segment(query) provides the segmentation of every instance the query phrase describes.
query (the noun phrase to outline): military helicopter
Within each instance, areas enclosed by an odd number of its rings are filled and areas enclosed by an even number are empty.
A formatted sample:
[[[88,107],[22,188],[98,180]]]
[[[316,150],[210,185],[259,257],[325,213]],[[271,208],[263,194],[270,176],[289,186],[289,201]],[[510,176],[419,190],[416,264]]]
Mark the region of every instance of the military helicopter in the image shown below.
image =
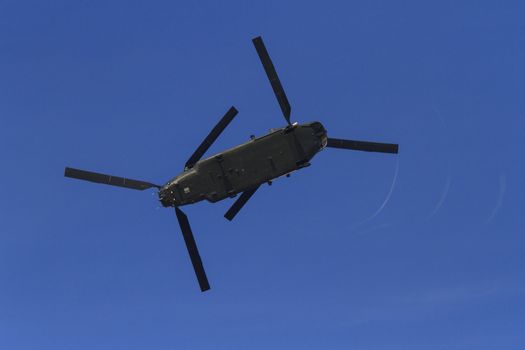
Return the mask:
[[[325,147],[384,153],[398,153],[398,144],[392,144],[331,138],[327,137],[327,131],[320,122],[312,122],[303,124],[291,123],[290,119],[291,109],[289,102],[261,37],[257,37],[252,40],[267,76],[270,82],[287,124],[283,127],[271,129],[270,133],[260,137],[253,137],[247,142],[204,159],[201,159],[208,149],[238,113],[235,107],[231,107],[186,162],[182,172],[162,186],[148,182],[65,167],[65,177],[139,190],[158,188],[158,197],[164,207],[174,207],[183,236],[201,291],[209,291],[210,287],[188,219],[179,207],[205,200],[212,203],[241,194],[225,214],[225,218],[231,221],[264,182],[270,184],[272,180],[281,176],[288,176],[293,172],[310,165],[311,159]]]

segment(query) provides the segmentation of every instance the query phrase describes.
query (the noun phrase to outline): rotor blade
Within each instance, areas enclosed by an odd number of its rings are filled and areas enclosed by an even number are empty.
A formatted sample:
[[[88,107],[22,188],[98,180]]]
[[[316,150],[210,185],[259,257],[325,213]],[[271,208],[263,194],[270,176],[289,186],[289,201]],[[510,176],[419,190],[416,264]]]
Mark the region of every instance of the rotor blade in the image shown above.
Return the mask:
[[[233,105],[217,124],[199,146],[191,156],[188,160],[185,165],[186,168],[191,168],[204,154],[223,131],[233,119],[238,112]]]
[[[139,190],[144,190],[149,188],[156,187],[160,189],[160,186],[152,183],[136,180],[114,176],[98,173],[81,170],[67,167],[66,166],[64,176],[67,177],[83,180],[98,183],[128,188]]]
[[[282,111],[285,118],[289,125],[291,124],[290,121],[291,107],[273,64],[265,46],[261,37],[260,36],[253,39],[252,40],[263,66]]]
[[[209,285],[199,253],[194,238],[187,216],[177,207],[175,207],[176,213],[186,246],[189,253],[192,264],[200,286],[201,291],[203,292],[210,289],[210,285]]]
[[[224,217],[230,221],[234,220],[233,219],[251,197],[257,190],[260,187],[258,186],[250,190],[243,192],[226,213]]]
[[[382,143],[370,142],[364,141],[348,140],[342,139],[328,138],[327,147],[356,150],[372,152],[391,153],[398,154],[398,144]]]

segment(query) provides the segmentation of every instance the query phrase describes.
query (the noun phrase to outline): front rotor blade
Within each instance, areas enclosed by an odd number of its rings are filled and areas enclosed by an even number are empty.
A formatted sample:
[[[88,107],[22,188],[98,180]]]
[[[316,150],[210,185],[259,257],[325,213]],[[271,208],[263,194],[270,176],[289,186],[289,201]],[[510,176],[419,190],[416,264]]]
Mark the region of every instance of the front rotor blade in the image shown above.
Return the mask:
[[[256,187],[250,190],[243,192],[226,213],[224,217],[230,221],[234,220],[233,219],[251,197],[256,191],[259,187],[259,186]]]
[[[398,144],[382,143],[370,142],[364,141],[348,140],[342,139],[328,138],[327,147],[356,150],[363,151],[374,152],[389,153],[398,154]]]
[[[204,269],[190,225],[187,217],[180,209],[176,207],[176,213],[181,229],[190,258],[202,292],[211,289],[205,273]]]
[[[265,46],[261,37],[260,36],[253,39],[252,40],[263,66],[268,78],[270,81],[272,88],[280,106],[283,114],[288,124],[291,124],[290,119],[291,107],[273,64]]]
[[[217,124],[199,146],[191,156],[188,160],[185,165],[186,168],[190,168],[200,159],[213,143],[217,138],[233,119],[238,112],[233,105]]]
[[[67,177],[98,183],[140,190],[144,190],[149,188],[156,187],[160,189],[160,186],[147,182],[136,180],[120,177],[87,171],[66,167],[64,175]]]

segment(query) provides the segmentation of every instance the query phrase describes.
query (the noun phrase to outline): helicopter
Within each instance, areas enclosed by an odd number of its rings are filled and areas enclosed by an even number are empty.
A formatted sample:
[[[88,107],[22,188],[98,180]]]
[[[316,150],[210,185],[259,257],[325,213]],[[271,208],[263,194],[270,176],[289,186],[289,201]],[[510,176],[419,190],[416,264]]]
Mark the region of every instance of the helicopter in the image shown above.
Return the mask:
[[[263,183],[271,184],[274,179],[283,176],[289,176],[293,172],[309,166],[312,159],[317,153],[326,148],[333,148],[397,154],[399,149],[397,144],[331,138],[327,136],[327,131],[321,123],[316,121],[302,124],[292,123],[290,119],[291,107],[271,59],[261,37],[257,36],[252,41],[280,107],[287,125],[279,128],[271,129],[269,133],[260,137],[251,136],[249,141],[206,158],[201,159],[210,147],[239,112],[232,106],[220,120],[188,159],[182,172],[162,186],[148,182],[66,167],[64,176],[92,182],[138,190],[157,188],[159,201],[165,207],[174,207],[181,230],[201,291],[208,291],[210,287],[188,218],[180,207],[204,200],[213,203],[240,195],[225,214],[225,218],[231,221]]]

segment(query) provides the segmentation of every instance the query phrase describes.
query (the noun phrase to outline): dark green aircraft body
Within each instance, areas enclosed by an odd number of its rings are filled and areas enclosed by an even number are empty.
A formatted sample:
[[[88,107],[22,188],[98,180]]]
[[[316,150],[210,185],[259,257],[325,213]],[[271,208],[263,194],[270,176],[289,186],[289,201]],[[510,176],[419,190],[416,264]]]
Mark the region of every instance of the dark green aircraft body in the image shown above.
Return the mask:
[[[319,121],[307,124],[295,125],[275,130],[268,134],[258,138],[253,138],[245,143],[200,161],[171,180],[159,191],[160,200],[164,206],[180,206],[204,200],[211,202],[216,202],[226,198],[232,197],[241,192],[255,188],[276,178],[282,176],[309,165],[309,161],[327,144],[327,133]]]
[[[201,159],[212,144],[238,113],[232,106],[186,162],[183,172],[162,186],[148,182],[65,167],[65,176],[78,179],[139,190],[158,188],[159,199],[164,207],[174,207],[189,254],[201,291],[205,291],[210,288],[188,219],[179,207],[205,200],[213,203],[241,193],[224,216],[229,220],[233,219],[260,186],[265,183],[270,183],[274,179],[310,165],[310,160],[320,151],[326,147],[374,152],[398,153],[398,145],[394,144],[329,138],[323,125],[318,122],[299,124],[290,122],[291,107],[261,37],[252,40],[287,123],[286,127],[272,130],[269,134],[257,138],[253,137],[247,142],[207,158]]]

